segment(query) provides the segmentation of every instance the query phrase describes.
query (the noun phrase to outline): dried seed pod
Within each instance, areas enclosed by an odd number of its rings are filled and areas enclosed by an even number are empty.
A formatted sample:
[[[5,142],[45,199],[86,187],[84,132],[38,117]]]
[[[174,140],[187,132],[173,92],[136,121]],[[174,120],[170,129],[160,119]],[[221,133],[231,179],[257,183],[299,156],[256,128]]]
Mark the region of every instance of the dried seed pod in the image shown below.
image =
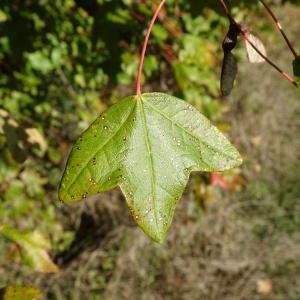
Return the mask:
[[[221,78],[220,86],[222,95],[227,97],[231,92],[233,88],[235,79],[238,71],[238,67],[237,60],[231,52],[236,46],[238,36],[240,32],[240,29],[238,25],[230,21],[230,26],[228,31],[225,37],[222,45],[224,56],[222,67]]]
[[[226,53],[228,54],[224,54],[223,64],[222,68],[221,79],[221,92],[223,96],[228,96],[231,92],[233,88],[237,73],[238,73],[238,66],[237,61],[233,54],[230,52]]]
[[[230,52],[236,47],[238,35],[240,34],[240,30],[239,26],[231,21],[230,20],[230,24],[229,29],[223,41],[222,47],[224,52],[224,54],[226,54]]]

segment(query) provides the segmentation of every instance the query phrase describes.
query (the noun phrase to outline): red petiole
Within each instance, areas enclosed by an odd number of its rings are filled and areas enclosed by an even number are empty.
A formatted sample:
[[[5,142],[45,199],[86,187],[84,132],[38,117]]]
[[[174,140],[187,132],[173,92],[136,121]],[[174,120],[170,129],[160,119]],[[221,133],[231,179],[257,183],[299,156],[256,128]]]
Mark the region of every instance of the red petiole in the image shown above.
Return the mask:
[[[150,35],[156,20],[162,8],[166,1],[167,0],[162,0],[156,10],[152,18],[148,28],[147,31],[144,41],[140,58],[137,76],[136,85],[136,95],[141,95],[141,82],[143,66],[146,52],[149,39]]]

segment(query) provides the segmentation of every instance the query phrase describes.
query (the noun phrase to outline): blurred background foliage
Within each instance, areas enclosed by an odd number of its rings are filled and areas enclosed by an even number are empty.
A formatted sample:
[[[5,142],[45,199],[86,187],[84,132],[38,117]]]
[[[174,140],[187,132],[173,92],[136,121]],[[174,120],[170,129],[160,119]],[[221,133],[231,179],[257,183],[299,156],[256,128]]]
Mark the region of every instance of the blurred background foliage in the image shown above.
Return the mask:
[[[63,206],[57,199],[57,191],[62,171],[71,143],[91,122],[99,114],[118,99],[134,93],[134,84],[140,50],[146,27],[155,7],[155,1],[127,0],[1,0],[0,7],[0,223],[8,225],[28,235],[41,237],[47,241],[47,251],[51,247],[52,257],[63,271],[51,279],[55,287],[50,287],[43,275],[35,277],[35,282],[47,295],[47,299],[102,299],[154,299],[155,292],[138,297],[139,292],[121,296],[112,293],[112,281],[121,290],[122,285],[110,280],[115,272],[121,272],[118,267],[129,241],[137,235],[146,244],[148,277],[142,276],[144,283],[139,285],[157,289],[154,284],[160,277],[155,275],[167,258],[172,259],[172,252],[162,249],[163,257],[157,254],[159,248],[146,242],[138,230],[132,235],[125,230],[133,230],[134,226],[119,202],[110,203],[111,199],[121,199],[119,192],[106,193],[102,198],[109,202],[97,209],[83,206],[72,208]],[[175,0],[168,1],[154,28],[145,63],[143,77],[144,91],[164,91],[180,97],[193,104],[225,132],[229,131],[231,123],[226,116],[233,106],[221,98],[219,92],[219,78],[222,55],[221,46],[228,24],[216,1],[191,1]],[[206,203],[220,194],[220,186],[227,197],[236,198],[236,193],[247,189],[246,197],[255,217],[251,229],[260,238],[270,229],[264,220],[270,208],[275,213],[267,217],[285,232],[292,234],[299,230],[300,220],[297,200],[300,194],[298,165],[294,170],[285,170],[293,179],[279,192],[274,182],[266,180],[254,180],[248,184],[247,171],[236,170],[210,180],[209,176],[193,176],[186,196],[193,202],[186,208],[188,217],[198,229],[206,212]],[[17,283],[23,284],[33,271],[22,264],[16,264],[15,249],[7,240],[1,239],[0,285]],[[238,19],[251,22],[254,28],[265,33],[269,42],[273,43],[279,41],[271,33],[272,27],[255,1],[232,1],[234,12]],[[89,251],[95,236],[90,232],[99,226],[101,239],[112,231],[112,237],[105,239],[106,244],[96,247],[101,253],[96,267],[89,274],[85,284],[80,281],[73,286],[71,273],[78,271],[85,262],[79,258]],[[262,298],[246,297],[229,294],[230,298],[203,294],[202,299],[300,299],[299,289],[286,296],[285,286],[278,294],[278,298],[262,293]],[[198,295],[178,296],[160,286],[163,291],[160,299],[200,299]],[[173,226],[184,234],[185,214],[180,227]],[[241,48],[236,50],[241,60],[245,56]],[[257,207],[251,199],[262,200],[262,205]],[[277,1],[268,1],[280,8],[282,4]],[[235,140],[244,146],[237,132]],[[174,246],[176,242],[174,237],[168,242]],[[32,268],[38,270],[35,263],[28,263]],[[186,249],[192,239],[187,236]],[[59,276],[63,277],[67,283],[63,285]],[[176,282],[168,283],[176,290]],[[71,261],[78,261],[77,270]],[[139,243],[134,251],[141,251]],[[300,1],[282,1],[296,4]],[[259,145],[259,136],[253,143]],[[278,195],[278,201],[269,195]],[[269,285],[267,279],[260,284]],[[19,232],[13,232],[13,236],[18,236]]]

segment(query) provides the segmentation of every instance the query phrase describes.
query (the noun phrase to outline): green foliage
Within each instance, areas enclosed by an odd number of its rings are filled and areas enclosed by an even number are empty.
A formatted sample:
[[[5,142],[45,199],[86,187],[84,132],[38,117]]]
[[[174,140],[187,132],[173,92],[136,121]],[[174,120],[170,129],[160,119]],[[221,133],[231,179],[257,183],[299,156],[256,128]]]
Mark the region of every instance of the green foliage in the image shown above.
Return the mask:
[[[219,113],[222,107],[217,100],[219,96],[219,77],[214,70],[221,60],[221,56],[216,55],[220,40],[222,40],[222,33],[227,21],[211,10],[204,10],[201,15],[194,18],[189,14],[185,14],[183,18],[183,28],[185,32],[181,34],[174,44],[174,48],[178,57],[172,64],[174,74],[176,82],[181,90],[180,96],[181,96],[211,119],[218,120],[220,116]]]
[[[64,261],[64,256],[70,256],[72,261],[71,268],[76,268],[76,263],[82,262],[74,253],[80,254],[88,248],[85,243],[92,237],[83,230],[84,240],[77,231],[83,221],[64,209],[57,199],[57,189],[70,145],[94,118],[125,95],[131,94],[136,74],[140,49],[147,23],[153,13],[154,1],[118,0],[111,1],[101,0],[25,0],[19,1],[1,0],[0,9],[0,221],[20,230],[18,238],[23,242],[24,236],[21,232],[31,232],[37,227],[49,243],[58,262]],[[219,80],[221,56],[221,44],[228,22],[219,9],[219,1],[179,1],[168,1],[154,28],[147,54],[143,76],[146,90],[167,90],[194,106],[222,129],[227,129],[229,125],[223,124],[222,112],[227,110],[227,104],[219,101]],[[97,256],[95,260],[102,266],[84,274],[85,290],[93,291],[90,296],[83,292],[85,298],[97,298],[111,281],[111,274],[121,261],[119,239],[111,244],[110,235],[102,240],[100,252],[105,247],[109,248],[109,253],[103,260]],[[9,240],[0,238],[0,245],[0,276],[2,285],[25,282],[31,269],[18,264],[12,265],[7,259],[12,249],[16,250]],[[285,190],[283,198],[284,213],[279,212],[273,222],[281,228],[293,233],[299,221],[297,210],[298,188],[295,183],[289,194]],[[241,1],[233,4],[235,16],[252,24],[258,21],[260,28],[264,29],[257,14],[252,19],[253,9],[258,7],[257,1]],[[196,176],[192,179],[197,195],[202,194],[201,202],[211,197],[203,191],[216,189],[208,184],[208,176]],[[66,293],[78,298],[77,278],[75,287],[72,279],[70,291],[56,294],[56,286],[51,286],[50,299],[64,298]],[[109,226],[100,214],[96,214],[100,220],[95,233]],[[195,215],[194,219],[199,219],[199,212],[195,207],[200,201],[198,195],[195,201],[189,202]],[[267,211],[277,212],[276,207],[270,206],[259,217],[265,218]],[[48,284],[48,277],[35,274],[38,282],[43,278]],[[79,205],[73,208],[80,216],[83,208]],[[180,223],[190,222],[189,216],[185,220],[179,215]],[[185,226],[182,232],[193,232],[189,226]],[[29,236],[29,244],[35,244],[34,237]],[[156,258],[151,250],[151,266]],[[243,110],[244,100],[237,110]],[[114,226],[118,223],[113,212]],[[181,251],[186,252],[188,246],[183,246]],[[170,278],[176,285],[178,278]],[[247,8],[241,12],[237,6]],[[266,197],[262,197],[258,202],[264,202]],[[157,276],[169,278],[158,272]],[[63,279],[70,275],[63,272]],[[106,201],[104,205],[112,205],[110,201]],[[55,276],[56,283],[62,280]],[[154,263],[160,269],[160,262]],[[300,3],[296,0],[287,2]],[[122,213],[122,218],[128,218]],[[122,220],[122,225],[128,221]],[[194,225],[200,227],[200,222]]]
[[[11,241],[15,242],[17,246],[17,250],[22,258],[22,261],[36,271],[46,273],[50,273],[57,272],[58,268],[51,260],[47,252],[51,246],[48,240],[46,240],[42,234],[38,230],[32,231],[34,232],[21,233],[15,229],[7,225],[0,225],[0,232],[3,236]]]
[[[71,236],[70,232],[63,232],[62,227],[58,221],[55,212],[55,207],[47,198],[46,186],[49,184],[57,185],[59,181],[59,173],[54,171],[48,161],[45,165],[39,165],[36,163],[45,158],[47,151],[49,154],[55,152],[48,144],[40,130],[25,122],[19,122],[6,111],[0,109],[0,153],[1,157],[0,164],[0,190],[2,191],[0,195],[0,208],[1,222],[17,226],[24,230],[30,230],[38,227],[41,231],[46,232],[53,242],[58,246],[62,248],[65,243],[66,246]],[[51,179],[46,175],[46,171],[51,175]],[[55,162],[54,157],[50,160]]]
[[[30,287],[22,286],[10,286],[0,290],[0,299],[3,300],[36,300],[41,299],[43,295],[42,294],[38,289]]]
[[[22,230],[31,230],[38,227],[46,234],[55,249],[63,251],[72,242],[73,233],[65,230],[59,220],[59,213],[56,195],[56,188],[59,182],[61,170],[70,144],[95,116],[102,112],[105,108],[115,102],[115,98],[126,94],[135,78],[141,44],[146,23],[152,13],[153,7],[151,2],[146,4],[135,1],[76,1],[72,0],[38,1],[26,0],[12,4],[10,0],[3,0],[1,4],[0,17],[0,65],[3,72],[0,79],[0,92],[2,115],[0,113],[0,200],[0,215],[2,221]],[[181,0],[167,3],[165,12],[155,26],[145,62],[143,81],[150,85],[154,82],[161,82],[161,87],[170,91],[193,105],[211,120],[220,121],[223,106],[219,101],[219,73],[218,68],[221,56],[220,44],[227,24],[227,19],[215,12],[216,3],[205,4],[194,1],[188,2]],[[183,12],[182,17],[177,16]]]
[[[158,242],[162,242],[172,221],[176,203],[180,199],[189,177],[191,171],[223,171],[239,165],[242,161],[237,151],[216,128],[211,125],[207,119],[200,114],[190,105],[174,97],[165,94],[153,93],[129,97],[117,103],[99,117],[79,139],[73,147],[61,185],[59,193],[61,200],[68,202],[77,201],[106,190],[111,189],[119,185],[125,196],[132,214],[139,226],[153,239]]]
[[[136,75],[139,54],[146,24],[153,12],[152,3],[145,4],[134,1],[77,1],[73,0],[37,1],[26,0],[12,4],[10,0],[2,0],[0,10],[0,67],[2,71],[0,81],[0,182],[0,211],[1,221],[23,230],[31,230],[38,227],[50,240],[54,249],[64,251],[70,244],[74,236],[73,232],[64,229],[60,221],[56,192],[65,158],[68,152],[68,146],[93,119],[131,87]],[[211,119],[220,122],[222,106],[218,101],[218,75],[216,69],[218,62],[216,51],[226,25],[226,18],[209,8],[205,9],[201,3],[181,1],[166,4],[166,14],[155,26],[145,63],[143,82],[161,82],[163,86],[190,103]],[[182,19],[175,16],[178,11],[185,11]]]

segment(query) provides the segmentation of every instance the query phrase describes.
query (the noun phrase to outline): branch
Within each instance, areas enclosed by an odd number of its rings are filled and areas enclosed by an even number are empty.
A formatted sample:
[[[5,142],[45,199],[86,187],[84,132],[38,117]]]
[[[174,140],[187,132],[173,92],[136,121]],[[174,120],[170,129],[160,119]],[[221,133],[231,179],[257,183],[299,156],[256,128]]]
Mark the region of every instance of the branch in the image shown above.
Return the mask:
[[[296,87],[298,86],[295,80],[287,73],[282,70],[274,63],[263,54],[251,41],[247,33],[242,29],[240,25],[234,18],[230,12],[224,0],[219,0],[220,3],[224,11],[228,17],[240,30],[240,32],[245,41],[250,44],[255,51],[271,66],[278,72],[279,72],[281,76],[282,76],[292,84]]]
[[[271,9],[266,3],[264,0],[259,0],[259,2],[263,5],[274,21],[278,30],[279,30],[283,37],[288,47],[293,54],[295,58],[298,58],[298,56],[292,45],[284,31],[282,26],[281,24]]]

